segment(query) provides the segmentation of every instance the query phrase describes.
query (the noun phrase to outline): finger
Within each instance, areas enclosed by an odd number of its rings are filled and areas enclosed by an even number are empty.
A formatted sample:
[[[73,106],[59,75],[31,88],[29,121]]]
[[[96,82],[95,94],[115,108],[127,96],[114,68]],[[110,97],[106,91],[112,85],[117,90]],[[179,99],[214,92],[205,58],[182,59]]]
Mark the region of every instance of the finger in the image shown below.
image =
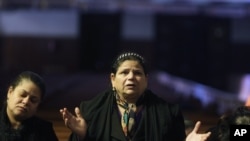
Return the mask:
[[[201,138],[202,141],[206,141],[209,137],[211,133],[209,132],[207,133],[202,135]]]
[[[65,125],[66,127],[70,128],[69,120],[66,118],[64,119]]]
[[[67,108],[63,108],[59,110],[61,112],[59,113],[64,113],[68,111]]]
[[[75,116],[65,108],[61,110],[61,112],[63,119],[67,118],[70,119]]]
[[[68,110],[65,108],[63,108],[58,111],[62,114],[66,111],[64,110]]]
[[[64,109],[60,109],[59,111],[63,119],[64,119],[65,115],[65,110]]]
[[[70,111],[65,108],[64,111],[66,116],[73,117],[75,116],[70,112]]]
[[[77,117],[82,117],[80,111],[81,110],[77,107],[75,107],[75,113]]]
[[[201,123],[200,121],[197,121],[194,128],[192,132],[193,132],[197,133],[200,127]]]
[[[205,139],[207,139],[211,134],[211,132],[209,132],[205,134]]]

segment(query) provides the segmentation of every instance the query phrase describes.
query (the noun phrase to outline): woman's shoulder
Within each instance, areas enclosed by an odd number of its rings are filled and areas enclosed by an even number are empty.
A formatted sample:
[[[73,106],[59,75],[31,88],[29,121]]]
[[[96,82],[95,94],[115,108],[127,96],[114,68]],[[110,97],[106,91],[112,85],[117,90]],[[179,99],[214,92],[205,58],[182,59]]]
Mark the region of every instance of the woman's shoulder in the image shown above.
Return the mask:
[[[180,110],[180,106],[179,103],[175,102],[171,102],[167,101],[159,96],[155,94],[150,90],[147,90],[145,94],[145,101],[146,105],[151,106],[149,105],[153,106],[153,105],[158,107],[160,109],[164,110],[168,110],[174,112],[174,113],[179,111]]]
[[[149,89],[145,91],[145,98],[147,101],[148,102],[154,103],[167,105],[171,106],[175,106],[179,104],[170,102],[156,94],[150,90]]]
[[[113,95],[113,93],[111,89],[106,89],[100,92],[95,96],[90,99],[88,99],[81,101],[81,104],[96,103],[106,101],[107,99],[112,97]]]
[[[114,97],[112,90],[113,89],[107,89],[101,92],[91,99],[89,100],[85,100],[80,103],[80,108],[83,109],[84,109],[88,111],[94,110],[94,111],[98,109],[106,107],[113,103]]]

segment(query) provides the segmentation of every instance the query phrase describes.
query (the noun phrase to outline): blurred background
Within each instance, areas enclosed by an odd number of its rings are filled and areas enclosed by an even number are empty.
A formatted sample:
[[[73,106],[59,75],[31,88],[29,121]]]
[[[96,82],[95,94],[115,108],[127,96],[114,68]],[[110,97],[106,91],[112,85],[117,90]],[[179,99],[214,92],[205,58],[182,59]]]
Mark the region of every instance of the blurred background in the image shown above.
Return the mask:
[[[88,100],[110,85],[109,80],[109,68],[114,58],[120,52],[126,50],[135,51],[145,56],[150,68],[149,87],[160,96],[170,102],[179,102],[183,108],[184,114],[189,121],[202,120],[208,126],[214,124],[220,115],[244,103],[250,94],[250,67],[248,59],[250,52],[250,0],[121,0],[0,0],[0,72],[1,80],[0,84],[1,100],[5,95],[6,86],[12,77],[24,70],[32,70],[42,75],[47,83],[47,95],[42,107],[40,115],[54,122],[56,131],[61,140],[65,140],[70,132],[64,127],[58,110],[65,106],[71,108],[78,106],[81,100]]]

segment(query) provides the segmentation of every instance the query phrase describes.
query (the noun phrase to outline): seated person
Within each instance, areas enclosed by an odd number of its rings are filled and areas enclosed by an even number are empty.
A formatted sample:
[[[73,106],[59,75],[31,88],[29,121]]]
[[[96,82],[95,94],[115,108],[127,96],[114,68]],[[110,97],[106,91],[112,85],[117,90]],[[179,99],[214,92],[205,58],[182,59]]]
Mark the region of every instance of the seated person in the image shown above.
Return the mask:
[[[45,92],[45,85],[43,80],[37,73],[26,71],[19,74],[11,83],[8,88],[7,93],[7,97],[5,102],[1,109],[0,114],[0,141],[59,141],[55,133],[53,128],[52,123],[39,118],[35,116],[38,108],[44,96]]]

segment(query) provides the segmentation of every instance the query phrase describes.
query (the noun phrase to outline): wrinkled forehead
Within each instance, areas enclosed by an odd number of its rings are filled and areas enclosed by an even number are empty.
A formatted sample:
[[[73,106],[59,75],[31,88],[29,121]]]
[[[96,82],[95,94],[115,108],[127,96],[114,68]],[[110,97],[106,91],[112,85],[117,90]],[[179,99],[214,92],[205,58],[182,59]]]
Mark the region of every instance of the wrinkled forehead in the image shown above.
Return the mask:
[[[126,60],[122,62],[121,63],[118,68],[119,69],[129,69],[140,70],[144,70],[142,65],[141,65],[139,61],[135,60]]]
[[[130,52],[126,53],[124,53],[119,55],[115,60],[112,66],[112,71],[113,73],[116,72],[117,68],[125,61],[130,60],[134,60],[138,62],[143,68],[146,74],[147,72],[145,63],[145,59],[140,55],[136,53]]]

